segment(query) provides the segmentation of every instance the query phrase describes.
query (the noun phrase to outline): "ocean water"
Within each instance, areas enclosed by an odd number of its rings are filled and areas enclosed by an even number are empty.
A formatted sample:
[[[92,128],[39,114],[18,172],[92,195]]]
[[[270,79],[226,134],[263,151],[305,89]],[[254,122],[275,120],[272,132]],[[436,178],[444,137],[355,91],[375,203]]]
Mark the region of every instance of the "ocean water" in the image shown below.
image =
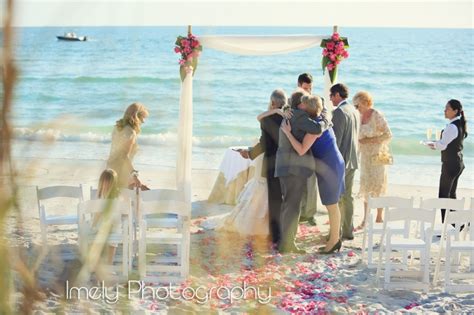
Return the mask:
[[[14,149],[15,157],[106,159],[110,145],[110,134],[114,124],[129,104],[137,100],[146,104],[150,111],[150,117],[143,126],[139,141],[141,149],[136,163],[169,166],[175,166],[178,125],[180,84],[178,66],[178,55],[173,52],[175,37],[186,33],[186,27],[106,27],[74,28],[75,33],[91,38],[86,42],[59,42],[55,38],[71,28],[17,28],[16,57],[20,72],[15,98],[14,118],[16,139]],[[390,182],[436,186],[440,170],[439,152],[433,152],[418,143],[426,138],[426,128],[441,130],[446,125],[443,110],[447,100],[457,98],[464,104],[466,117],[474,117],[473,103],[474,99],[473,29],[342,28],[341,35],[349,37],[350,57],[341,64],[338,78],[349,86],[352,95],[359,90],[368,90],[373,94],[376,107],[385,114],[393,134],[392,148],[396,163],[390,169]],[[238,56],[204,48],[194,80],[193,168],[217,169],[226,148],[233,145],[253,145],[257,140],[260,133],[256,115],[267,108],[269,95],[274,88],[282,88],[289,94],[295,87],[298,73],[311,72],[314,77],[314,93],[322,92],[321,48],[317,47],[290,54],[267,56]],[[195,35],[228,34],[330,34],[332,28],[193,27]],[[465,141],[464,150],[466,169],[459,183],[460,187],[473,188],[474,132]],[[44,144],[44,138],[57,140],[53,143]]]

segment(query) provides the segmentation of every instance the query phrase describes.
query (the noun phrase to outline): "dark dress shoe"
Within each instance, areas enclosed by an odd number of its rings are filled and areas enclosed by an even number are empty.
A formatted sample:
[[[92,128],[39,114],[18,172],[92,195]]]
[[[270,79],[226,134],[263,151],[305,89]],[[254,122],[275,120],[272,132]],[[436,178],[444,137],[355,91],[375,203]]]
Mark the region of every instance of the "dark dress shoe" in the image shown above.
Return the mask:
[[[315,226],[317,225],[315,220],[314,217],[300,217],[299,222],[300,223],[306,223],[311,226]]]
[[[300,216],[299,221],[299,223],[304,223],[308,221],[310,219],[307,217]]]
[[[307,220],[307,224],[311,226],[316,226],[317,224],[314,218],[312,217]]]
[[[332,248],[327,251],[324,250],[324,247],[320,248],[318,252],[321,254],[325,255],[335,253],[333,252],[337,251],[339,252],[342,246],[342,242],[343,241],[339,240],[338,241]]]

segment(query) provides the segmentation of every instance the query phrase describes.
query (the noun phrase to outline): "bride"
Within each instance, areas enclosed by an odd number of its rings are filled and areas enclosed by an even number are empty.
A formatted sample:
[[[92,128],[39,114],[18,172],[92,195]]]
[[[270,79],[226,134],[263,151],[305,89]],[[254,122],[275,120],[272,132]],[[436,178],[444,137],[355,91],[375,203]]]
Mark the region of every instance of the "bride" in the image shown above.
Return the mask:
[[[237,204],[230,213],[220,217],[215,225],[215,229],[219,231],[226,231],[238,233],[242,235],[249,236],[255,235],[262,236],[269,236],[269,219],[267,185],[266,179],[261,176],[263,160],[263,153],[255,159],[255,170],[254,177],[247,182],[237,200]]]
[[[248,181],[239,195],[237,199],[237,203],[230,213],[211,217],[204,221],[201,226],[206,229],[214,229],[220,231],[224,231],[238,233],[243,236],[261,236],[265,237],[269,235],[269,218],[267,184],[266,178],[262,177],[263,153],[255,159],[255,170],[253,178]]]

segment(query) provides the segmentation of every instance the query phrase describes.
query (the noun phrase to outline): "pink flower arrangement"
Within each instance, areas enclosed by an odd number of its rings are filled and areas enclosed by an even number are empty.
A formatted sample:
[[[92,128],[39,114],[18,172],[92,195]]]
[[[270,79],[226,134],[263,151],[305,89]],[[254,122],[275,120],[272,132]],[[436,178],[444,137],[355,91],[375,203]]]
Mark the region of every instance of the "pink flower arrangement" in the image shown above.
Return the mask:
[[[188,71],[195,72],[197,65],[197,61],[201,51],[202,51],[202,47],[198,39],[192,34],[188,34],[186,37],[178,36],[175,43],[174,51],[182,56],[179,60],[181,81],[183,81]]]
[[[201,51],[202,51],[202,47],[198,39],[192,34],[188,34],[187,38],[179,35],[175,43],[174,52],[181,54],[181,58],[178,63],[182,66],[190,66],[192,62],[194,57],[198,57]]]
[[[332,84],[335,80],[337,71],[337,67],[343,59],[349,58],[349,54],[346,49],[349,47],[348,43],[347,38],[340,37],[338,33],[334,33],[330,38],[322,41],[321,46],[323,49],[322,53],[323,57],[322,62],[323,73],[327,67],[328,72],[329,71]]]

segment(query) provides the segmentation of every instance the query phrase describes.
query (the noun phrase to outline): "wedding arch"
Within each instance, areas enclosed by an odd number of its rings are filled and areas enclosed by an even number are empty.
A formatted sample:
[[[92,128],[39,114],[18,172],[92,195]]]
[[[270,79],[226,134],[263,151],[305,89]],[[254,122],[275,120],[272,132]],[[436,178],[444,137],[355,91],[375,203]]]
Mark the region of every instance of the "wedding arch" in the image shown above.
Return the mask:
[[[331,38],[331,35],[282,35],[268,36],[254,35],[250,36],[238,35],[223,35],[217,36],[201,36],[199,39],[200,43],[207,49],[212,49],[234,54],[260,56],[265,55],[284,54],[298,51],[321,45],[322,42]],[[183,193],[186,202],[191,205],[191,188],[192,138],[193,116],[193,72],[184,73],[181,85],[180,104],[177,159],[176,168],[176,179],[177,189]],[[332,77],[332,83],[329,71],[325,71],[324,78],[324,88],[323,97],[328,100],[330,87],[336,81],[335,76]],[[337,33],[338,28],[334,25],[333,33]],[[191,34],[191,26],[188,26],[188,35]],[[336,73],[337,69],[333,71]]]

